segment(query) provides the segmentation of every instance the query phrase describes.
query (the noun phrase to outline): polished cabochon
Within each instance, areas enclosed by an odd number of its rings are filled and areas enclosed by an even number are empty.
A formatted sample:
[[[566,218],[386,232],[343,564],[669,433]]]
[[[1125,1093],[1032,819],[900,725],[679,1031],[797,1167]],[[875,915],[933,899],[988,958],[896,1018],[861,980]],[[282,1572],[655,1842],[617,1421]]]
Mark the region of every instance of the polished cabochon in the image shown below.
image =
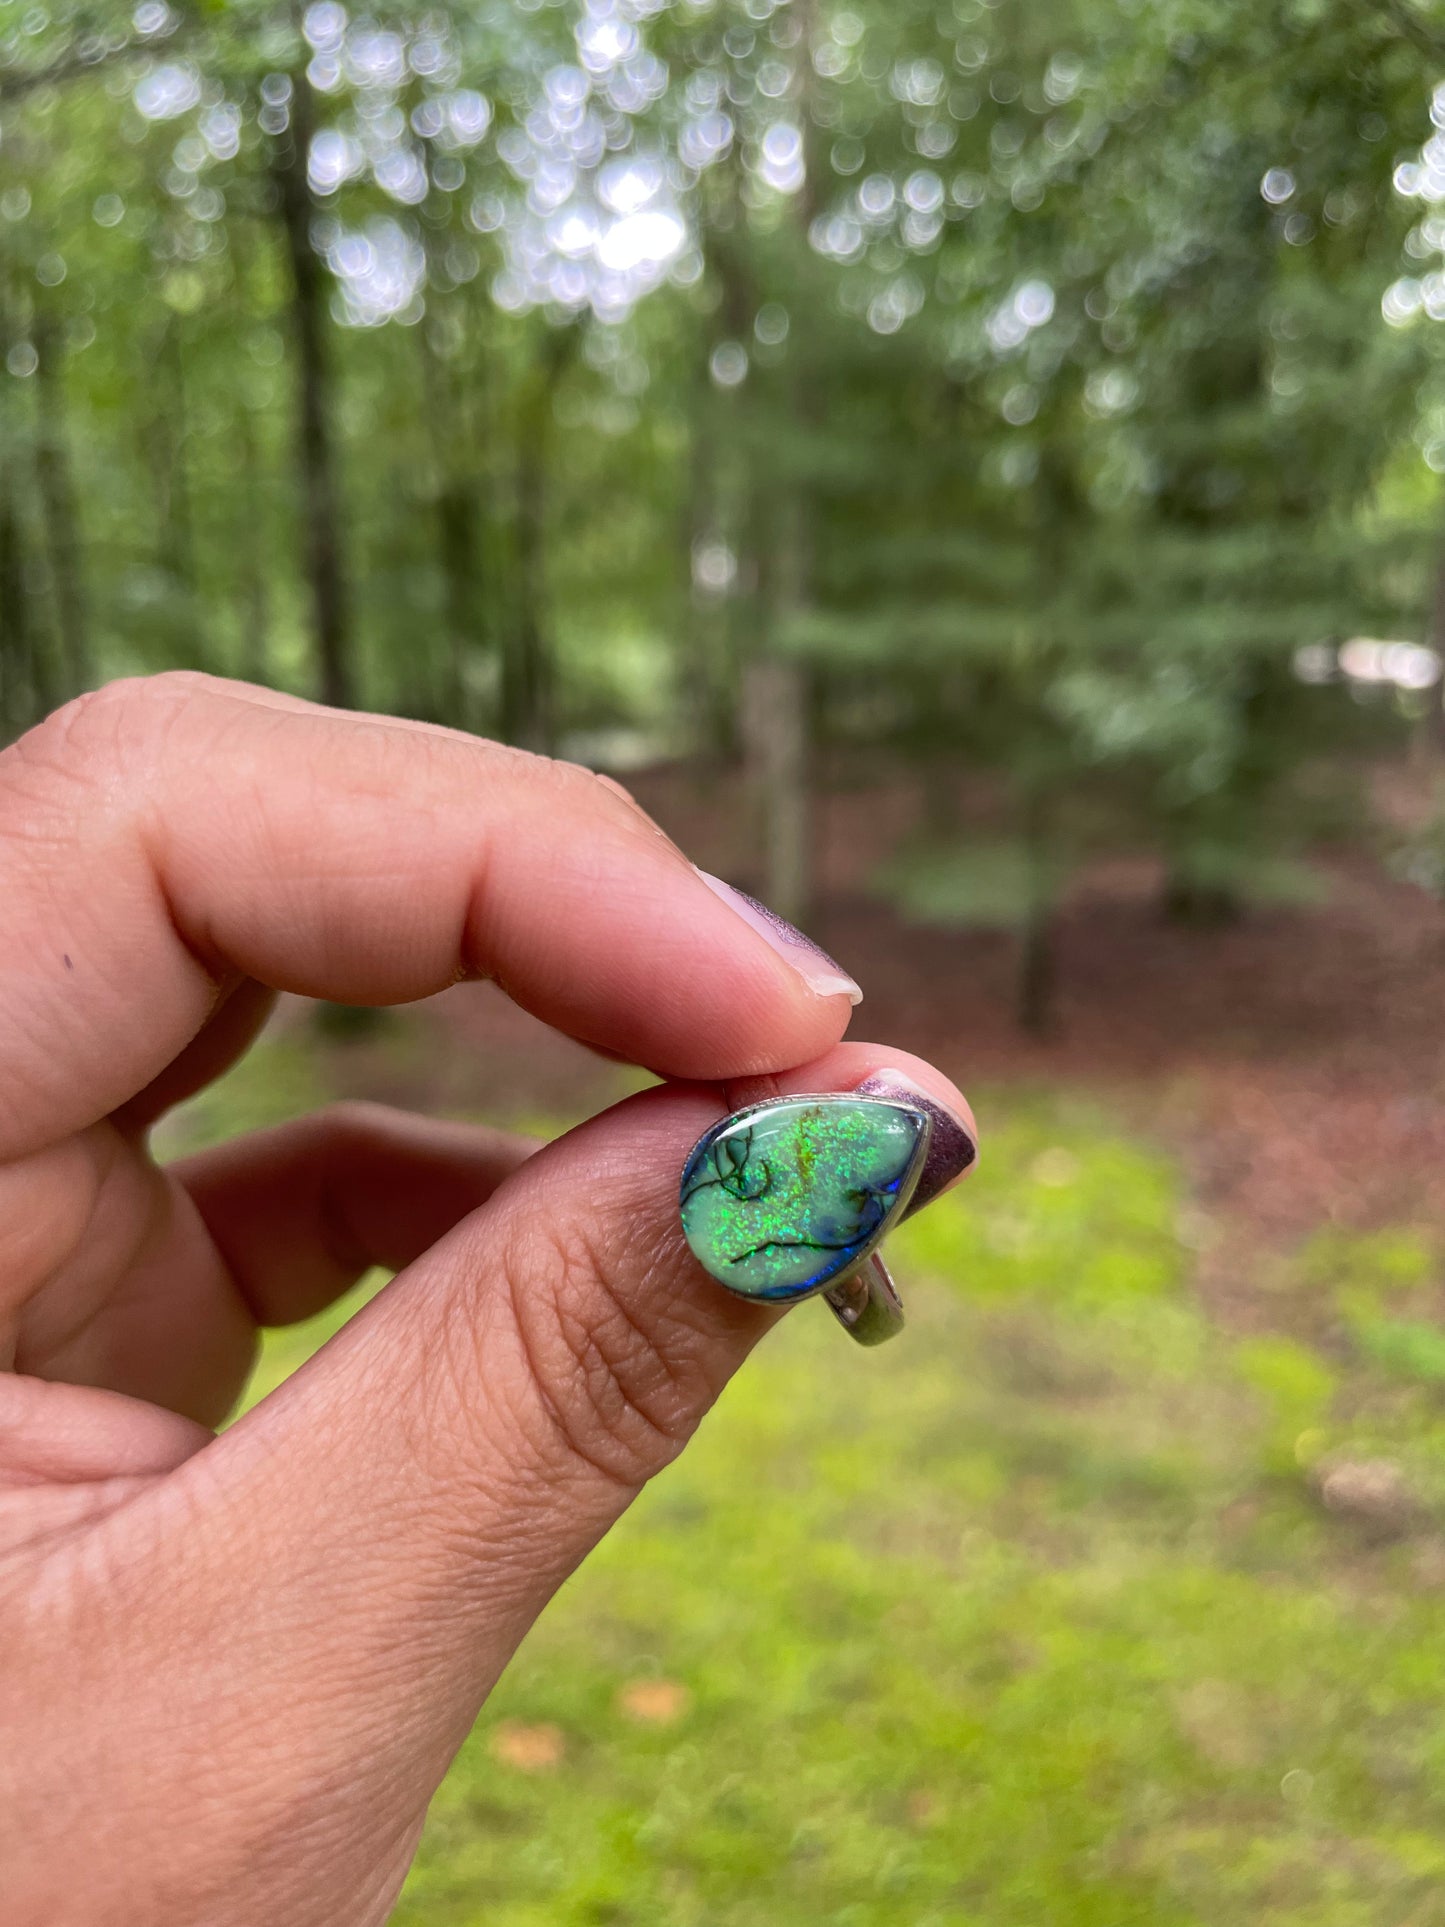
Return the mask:
[[[712,1276],[739,1296],[785,1303],[813,1295],[865,1262],[908,1204],[926,1160],[933,1123],[925,1112],[904,1103],[855,1095],[817,1094],[767,1100],[722,1120],[701,1138],[687,1159],[680,1186],[681,1220],[689,1247]]]

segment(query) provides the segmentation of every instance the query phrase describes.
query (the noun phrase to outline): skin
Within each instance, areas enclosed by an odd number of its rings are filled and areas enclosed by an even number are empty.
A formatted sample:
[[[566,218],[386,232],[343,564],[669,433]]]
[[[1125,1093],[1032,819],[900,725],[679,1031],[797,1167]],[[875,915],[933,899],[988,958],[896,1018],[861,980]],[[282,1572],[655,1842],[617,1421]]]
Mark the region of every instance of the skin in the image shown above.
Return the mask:
[[[716,897],[625,792],[582,771],[422,725],[337,714],[245,686],[179,674],[113,686],[63,709],[0,757],[0,1512],[0,1882],[9,1927],[363,1927],[385,1919],[410,1862],[429,1799],[513,1649],[552,1594],[651,1477],[672,1460],[775,1315],[718,1291],[687,1252],[677,1219],[676,1176],[694,1139],[729,1109],[781,1091],[845,1089],[894,1068],[968,1118],[949,1081],[907,1054],[841,1040],[848,999],[821,995]],[[672,1079],[545,1146],[360,1104],[334,1108],[162,1170],[147,1154],[148,1127],[246,1049],[278,988],[355,1003],[409,1002],[465,977],[491,977],[544,1022]],[[217,1437],[254,1358],[258,1328],[311,1315],[375,1264],[398,1278],[283,1388]]]

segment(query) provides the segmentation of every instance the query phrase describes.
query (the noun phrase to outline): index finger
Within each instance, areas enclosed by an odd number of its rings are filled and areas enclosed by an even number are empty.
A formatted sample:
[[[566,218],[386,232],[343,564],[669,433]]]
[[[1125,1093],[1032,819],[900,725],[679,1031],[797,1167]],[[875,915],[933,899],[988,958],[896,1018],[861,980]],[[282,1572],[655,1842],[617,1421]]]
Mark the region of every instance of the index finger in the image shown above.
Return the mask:
[[[113,686],[69,706],[0,755],[0,1157],[17,1156],[103,1117],[151,1081],[200,1029],[225,985],[239,974],[283,990],[350,1003],[389,1004],[422,998],[463,977],[489,977],[546,1023],[665,1075],[710,1081],[767,1072],[816,1056],[840,1036],[849,1017],[848,979],[795,968],[752,919],[734,913],[639,808],[590,772],[444,730],[334,712],[205,677],[181,674]]]

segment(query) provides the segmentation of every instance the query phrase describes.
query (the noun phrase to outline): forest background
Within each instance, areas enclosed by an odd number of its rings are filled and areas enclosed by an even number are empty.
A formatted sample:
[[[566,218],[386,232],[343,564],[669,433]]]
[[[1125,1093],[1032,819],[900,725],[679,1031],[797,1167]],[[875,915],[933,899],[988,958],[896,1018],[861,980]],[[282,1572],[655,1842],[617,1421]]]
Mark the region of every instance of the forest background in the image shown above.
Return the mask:
[[[863,1373],[798,1319],[530,1644],[443,1790],[401,1918],[422,1923],[1006,1923],[1445,1922],[1445,1767],[1433,1616],[1445,1578],[1445,1178],[1445,709],[1445,14],[1420,0],[485,0],[350,10],[337,0],[3,0],[0,36],[0,741],[107,677],[189,667],[482,732],[619,775],[698,858],[817,931],[865,985],[868,1029],[933,1056],[979,1096],[988,1147],[978,1177],[911,1231],[916,1331]],[[166,1127],[172,1149],[346,1093],[560,1129],[628,1084],[473,987],[395,1019],[289,1005],[248,1064]],[[326,1334],[277,1335],[256,1395]]]

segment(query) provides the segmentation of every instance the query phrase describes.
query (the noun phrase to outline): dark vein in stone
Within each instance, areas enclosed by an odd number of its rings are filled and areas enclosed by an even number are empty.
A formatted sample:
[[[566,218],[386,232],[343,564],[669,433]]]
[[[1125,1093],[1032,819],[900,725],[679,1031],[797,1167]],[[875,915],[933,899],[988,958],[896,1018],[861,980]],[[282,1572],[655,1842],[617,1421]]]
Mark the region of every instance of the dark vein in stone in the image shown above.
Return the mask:
[[[871,1231],[861,1229],[858,1234],[839,1243],[828,1243],[804,1239],[796,1240],[771,1239],[730,1259],[728,1263],[736,1265],[775,1250],[803,1249],[827,1252],[846,1251],[867,1239]]]

